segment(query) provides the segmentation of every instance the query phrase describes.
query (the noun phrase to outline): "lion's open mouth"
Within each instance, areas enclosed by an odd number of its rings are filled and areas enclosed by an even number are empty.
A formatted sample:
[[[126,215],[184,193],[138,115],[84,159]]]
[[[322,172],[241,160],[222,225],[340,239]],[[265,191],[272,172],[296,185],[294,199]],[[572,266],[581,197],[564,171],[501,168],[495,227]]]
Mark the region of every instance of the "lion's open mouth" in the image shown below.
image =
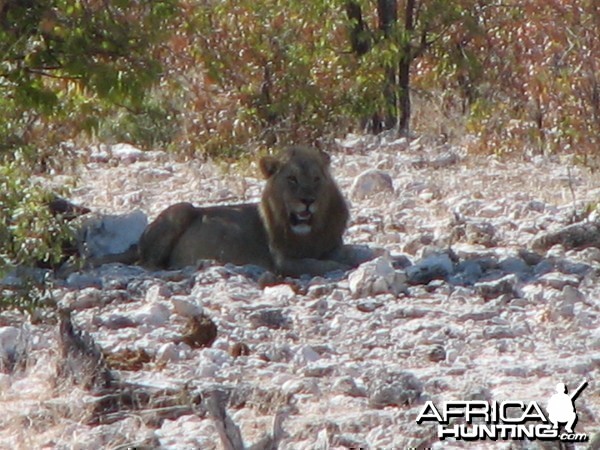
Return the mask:
[[[309,210],[305,210],[300,212],[292,212],[290,215],[290,222],[292,231],[297,234],[306,234],[311,231],[312,221],[313,214]]]

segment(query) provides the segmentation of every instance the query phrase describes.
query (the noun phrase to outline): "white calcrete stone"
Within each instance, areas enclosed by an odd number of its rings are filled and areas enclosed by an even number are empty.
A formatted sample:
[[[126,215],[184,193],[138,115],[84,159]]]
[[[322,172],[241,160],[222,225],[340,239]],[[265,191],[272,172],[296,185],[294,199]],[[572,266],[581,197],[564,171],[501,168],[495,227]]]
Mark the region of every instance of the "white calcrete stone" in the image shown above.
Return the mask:
[[[454,268],[453,263],[448,254],[444,253],[439,254],[433,254],[424,258],[416,264],[406,268],[406,274],[410,283],[415,284],[427,284],[433,280],[438,279],[445,279],[454,273]]]
[[[278,304],[287,304],[288,301],[293,299],[296,295],[294,291],[289,284],[280,284],[278,285],[265,287],[263,294],[266,299],[274,301]]]
[[[336,379],[333,383],[331,389],[333,393],[341,394],[354,397],[362,397],[366,396],[366,392],[364,388],[359,388],[354,378],[347,376],[343,376]]]
[[[319,390],[318,384],[315,379],[309,378],[304,378],[300,379],[293,379],[286,382],[282,384],[281,391],[288,395],[301,394],[313,394],[315,395],[320,393],[320,388]]]
[[[155,358],[157,363],[163,363],[176,362],[180,359],[179,356],[179,351],[176,344],[169,342],[171,343],[166,343],[159,347]]]
[[[227,364],[230,364],[233,360],[232,356],[228,352],[224,350],[212,348],[205,348],[202,352],[202,358],[210,361],[216,364],[221,367]]]
[[[594,350],[600,350],[600,328],[597,328],[591,332],[590,343],[589,347]]]
[[[478,293],[485,299],[493,299],[505,295],[514,296],[516,286],[518,282],[517,276],[513,274],[509,274],[499,279],[485,282],[479,282],[474,285]]]
[[[387,257],[383,256],[363,264],[357,269],[351,273],[348,280],[350,291],[355,298],[387,293],[391,293],[397,295],[406,290],[406,277],[403,272],[397,271],[393,267],[391,261]]]
[[[145,296],[145,303],[154,303],[162,301],[171,295],[171,291],[166,285],[160,284],[154,284],[147,289]]]
[[[5,392],[10,388],[12,380],[12,378],[9,374],[0,373],[0,392]]]
[[[201,377],[208,378],[212,378],[223,373],[223,369],[231,365],[233,358],[225,351],[217,349],[205,348],[202,351],[197,361],[197,365],[196,374]]]
[[[204,419],[195,414],[180,417],[174,420],[164,420],[160,429],[156,430],[155,434],[159,441],[161,449],[173,450],[187,448],[197,448],[201,449],[208,448],[215,448],[214,443],[220,441],[212,419]]]
[[[350,191],[351,198],[358,200],[382,193],[394,193],[394,188],[392,178],[388,173],[381,170],[374,169],[370,169],[365,171],[355,178]]]
[[[572,286],[567,284],[563,287],[562,292],[563,297],[564,301],[573,304],[579,303],[584,301],[585,297],[583,293],[579,290]]]
[[[129,144],[125,143],[121,143],[110,146],[110,148],[113,158],[117,159],[125,163],[131,163],[139,161],[145,159],[145,153],[141,150]]]
[[[371,382],[368,388],[369,406],[376,409],[381,409],[387,406],[399,406],[414,403],[421,396],[423,389],[423,385],[421,381],[410,372],[391,372],[387,373],[382,369],[374,378]]]
[[[574,275],[570,275],[558,272],[553,272],[542,275],[539,279],[538,282],[544,286],[548,286],[557,289],[563,289],[567,286],[577,286],[579,283],[579,278]]]
[[[210,379],[215,377],[219,371],[219,365],[203,360],[201,360],[198,365],[195,371],[195,375],[200,378],[206,378]]]
[[[102,291],[96,288],[90,287],[89,288],[85,288],[78,292],[74,299],[68,306],[76,310],[85,309],[103,305],[103,300]]]
[[[147,225],[148,221],[146,214],[139,210],[130,213],[118,215],[94,215],[85,219],[80,231],[80,250],[82,254],[89,258],[97,258],[108,255],[122,253],[129,249],[132,245],[136,244]]]
[[[307,377],[317,377],[321,378],[326,377],[334,373],[337,367],[337,363],[332,361],[322,360],[316,361],[318,362],[308,364],[304,369],[303,375]]]
[[[429,167],[436,169],[440,169],[448,167],[453,165],[459,162],[460,158],[455,152],[449,150],[439,155],[437,158],[436,158],[429,161]]]
[[[105,163],[109,161],[110,155],[108,150],[108,146],[104,144],[99,145],[90,147],[90,151],[89,158],[91,162],[101,163]]]
[[[175,313],[183,317],[192,318],[200,315],[203,311],[202,307],[191,301],[189,297],[183,296],[173,296],[170,298]]]
[[[321,357],[318,352],[315,351],[311,346],[307,345],[302,345],[296,349],[293,359],[293,362],[299,366],[304,366],[308,364],[319,360]]]
[[[11,326],[4,327],[0,327],[0,360],[15,352],[19,342],[21,331],[19,328]]]
[[[142,306],[142,307],[137,310],[132,312],[129,316],[136,325],[157,326],[162,326],[168,322],[170,315],[169,309],[165,304],[156,302]]]

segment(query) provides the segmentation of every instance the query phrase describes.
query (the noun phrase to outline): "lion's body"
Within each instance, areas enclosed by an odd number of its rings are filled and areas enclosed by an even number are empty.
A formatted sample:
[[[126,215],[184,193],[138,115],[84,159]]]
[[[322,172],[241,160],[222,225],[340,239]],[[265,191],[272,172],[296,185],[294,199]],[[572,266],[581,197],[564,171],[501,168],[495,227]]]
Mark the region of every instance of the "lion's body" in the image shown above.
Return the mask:
[[[190,265],[202,259],[211,259],[223,262],[230,262],[237,265],[254,264],[269,268],[273,265],[268,248],[268,242],[266,234],[261,222],[257,204],[241,204],[235,205],[196,208],[196,216],[173,246],[167,266],[173,268],[178,268]]]
[[[279,158],[265,157],[259,163],[267,181],[260,204],[247,204],[204,207],[195,207],[187,202],[171,206],[161,213],[154,222],[147,227],[139,243],[141,261],[144,265],[163,268],[178,268],[195,264],[202,259],[213,259],[223,263],[246,264],[255,264],[285,275],[321,274],[338,269],[344,269],[348,266],[335,255],[342,255],[342,236],[348,220],[348,210],[344,199],[329,172],[329,160],[326,154],[314,149],[293,146]]]

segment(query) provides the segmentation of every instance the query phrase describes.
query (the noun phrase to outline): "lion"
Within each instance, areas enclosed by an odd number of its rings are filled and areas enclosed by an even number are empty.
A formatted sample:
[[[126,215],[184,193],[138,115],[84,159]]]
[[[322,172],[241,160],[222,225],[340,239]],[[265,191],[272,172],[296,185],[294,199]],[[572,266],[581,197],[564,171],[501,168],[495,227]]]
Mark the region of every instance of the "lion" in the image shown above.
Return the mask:
[[[283,276],[320,275],[337,270],[346,270],[358,263],[352,259],[352,251],[344,246],[342,238],[349,219],[347,204],[330,172],[330,159],[328,154],[315,148],[296,146],[286,149],[279,157],[265,156],[259,162],[261,172],[267,180],[260,203],[251,203],[219,206],[197,207],[189,203],[178,203],[167,208],[145,229],[138,243],[140,261],[143,266],[164,269],[177,269],[196,264],[200,260],[211,260],[238,265],[254,264]]]

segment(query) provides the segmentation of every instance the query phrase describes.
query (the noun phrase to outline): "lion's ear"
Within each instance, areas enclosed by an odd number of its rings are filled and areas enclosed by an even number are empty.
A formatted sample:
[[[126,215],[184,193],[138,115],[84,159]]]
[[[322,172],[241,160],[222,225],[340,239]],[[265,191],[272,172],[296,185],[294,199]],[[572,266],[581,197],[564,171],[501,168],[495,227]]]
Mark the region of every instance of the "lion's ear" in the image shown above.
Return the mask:
[[[323,160],[327,166],[329,166],[331,161],[331,157],[330,157],[329,153],[326,152],[322,150],[320,150],[320,153],[323,159]]]
[[[259,162],[259,166],[263,176],[267,179],[274,175],[279,169],[282,163],[275,157],[270,156],[266,156],[261,158]]]

